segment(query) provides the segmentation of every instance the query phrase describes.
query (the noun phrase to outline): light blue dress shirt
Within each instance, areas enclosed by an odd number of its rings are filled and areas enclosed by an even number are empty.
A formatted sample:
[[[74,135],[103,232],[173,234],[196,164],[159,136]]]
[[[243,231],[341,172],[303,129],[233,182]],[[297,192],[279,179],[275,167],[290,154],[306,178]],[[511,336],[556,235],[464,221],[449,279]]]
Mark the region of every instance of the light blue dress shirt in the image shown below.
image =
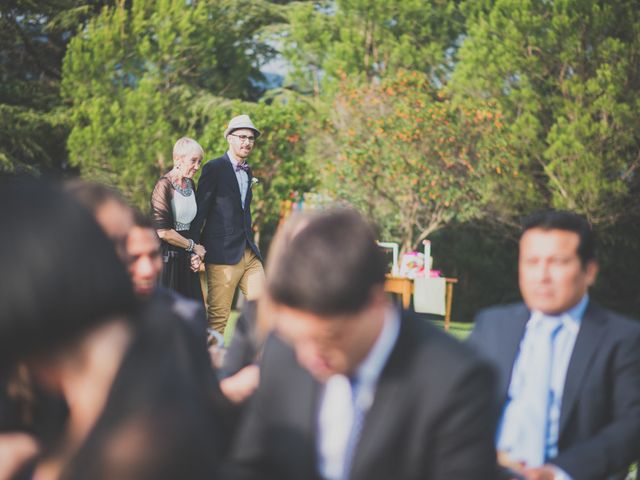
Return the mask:
[[[544,448],[544,461],[552,459],[558,454],[559,423],[564,386],[568,367],[584,313],[588,303],[588,295],[585,295],[576,305],[566,312],[554,317],[562,325],[554,335],[552,346],[552,362],[550,366],[548,400],[547,423],[545,427],[546,437]],[[508,397],[498,429],[497,440],[498,449],[509,452],[518,451],[521,446],[510,444],[522,437],[518,432],[526,422],[527,404],[531,399],[517,394],[523,390],[517,387],[525,382],[526,378],[534,375],[533,371],[540,366],[532,364],[536,358],[520,354],[525,350],[527,344],[534,345],[549,340],[535,335],[544,335],[536,325],[546,316],[540,312],[533,310],[521,342],[518,356],[514,363]],[[527,465],[531,467],[536,467],[541,465]],[[569,477],[563,472],[565,478]]]
[[[577,304],[563,315],[563,327],[556,337],[553,356],[554,362],[551,373],[550,386],[551,394],[548,433],[546,444],[546,459],[553,459],[558,453],[559,424],[562,400],[567,371],[583,316],[588,303],[588,295],[585,295]]]
[[[249,181],[248,174],[243,170],[236,170],[235,166],[241,163],[236,160],[231,151],[228,151],[227,154],[230,160],[235,173],[239,188],[241,196],[241,205],[244,210],[245,201],[248,189]]]

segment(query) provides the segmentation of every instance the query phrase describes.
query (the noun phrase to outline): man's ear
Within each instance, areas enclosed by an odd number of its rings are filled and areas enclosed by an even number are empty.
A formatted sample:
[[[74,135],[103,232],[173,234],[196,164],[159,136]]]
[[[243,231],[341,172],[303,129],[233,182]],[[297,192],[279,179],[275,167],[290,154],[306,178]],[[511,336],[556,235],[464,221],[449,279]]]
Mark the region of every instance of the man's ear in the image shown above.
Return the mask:
[[[60,392],[61,388],[61,381],[56,361],[48,361],[41,358],[36,359],[33,359],[28,362],[27,366],[30,373],[33,377],[34,381],[50,392]]]
[[[592,260],[587,263],[585,270],[587,277],[587,283],[590,287],[596,280],[599,270],[599,265],[597,261]]]
[[[389,295],[385,292],[383,284],[374,286],[371,290],[370,295],[369,305],[379,307],[386,307],[389,302]]]

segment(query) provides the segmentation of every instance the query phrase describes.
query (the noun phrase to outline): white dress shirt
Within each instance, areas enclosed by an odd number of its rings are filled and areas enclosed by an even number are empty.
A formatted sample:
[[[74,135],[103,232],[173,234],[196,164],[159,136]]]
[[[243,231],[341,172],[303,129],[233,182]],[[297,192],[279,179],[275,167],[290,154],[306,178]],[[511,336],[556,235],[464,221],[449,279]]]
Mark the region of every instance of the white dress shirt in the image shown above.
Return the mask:
[[[391,307],[385,316],[384,324],[380,334],[366,357],[358,367],[351,382],[343,375],[334,375],[327,381],[321,395],[318,419],[318,433],[317,450],[319,471],[322,477],[328,480],[340,480],[346,478],[348,474],[345,470],[346,465],[350,465],[350,458],[354,451],[349,451],[349,437],[354,419],[354,403],[362,412],[365,417],[374,400],[378,380],[398,337],[400,326],[400,316],[398,310]]]
[[[196,198],[193,190],[189,188],[186,192],[175,189],[171,201],[171,205],[174,217],[174,227],[176,231],[184,231],[189,229],[192,221],[195,217],[197,212]]]

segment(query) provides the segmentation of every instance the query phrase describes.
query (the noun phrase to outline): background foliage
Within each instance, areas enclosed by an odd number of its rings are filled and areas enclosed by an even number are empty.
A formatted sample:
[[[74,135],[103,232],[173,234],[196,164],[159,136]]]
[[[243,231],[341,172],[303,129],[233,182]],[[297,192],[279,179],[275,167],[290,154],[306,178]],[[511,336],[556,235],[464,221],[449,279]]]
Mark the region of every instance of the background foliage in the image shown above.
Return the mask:
[[[305,116],[304,105],[272,101],[247,102],[258,92],[258,81],[263,77],[257,67],[272,54],[269,46],[252,41],[257,29],[270,19],[268,8],[246,4],[247,9],[238,9],[239,2],[198,2],[191,5],[181,0],[135,1],[130,9],[123,4],[106,9],[91,21],[83,33],[71,41],[64,63],[63,96],[72,104],[71,117],[73,128],[68,141],[71,162],[81,168],[85,176],[116,185],[128,194],[133,203],[146,210],[150,191],[158,178],[172,167],[171,149],[176,139],[185,135],[192,136],[202,144],[208,158],[221,155],[228,148],[222,134],[229,118],[240,113],[249,113],[265,131],[251,159],[254,173],[261,181],[254,204],[256,229],[277,223],[280,199],[287,196],[292,189],[308,189],[313,186],[312,177],[306,173],[305,161],[298,161],[301,151],[299,139]]]
[[[83,176],[116,185],[137,205],[145,208],[153,184],[171,165],[171,147],[184,134],[198,139],[211,159],[227,149],[221,133],[231,115],[249,113],[263,133],[250,162],[259,181],[253,210],[263,247],[278,223],[282,201],[302,192],[313,192],[355,204],[379,223],[381,239],[399,241],[407,251],[427,237],[432,240],[436,268],[459,279],[453,317],[469,321],[477,307],[518,298],[516,278],[517,226],[522,216],[544,208],[566,208],[585,214],[600,233],[602,271],[593,296],[609,306],[640,316],[640,277],[632,266],[640,263],[640,175],[640,8],[628,0],[481,0],[336,0],[291,2],[287,0],[132,0],[128,1],[14,0],[3,3],[0,18],[0,170]]]
[[[65,168],[67,159],[65,145],[70,125],[59,94],[61,75],[61,65],[69,38],[83,27],[87,19],[96,13],[105,2],[99,1],[58,0],[49,1],[6,0],[0,8],[0,171],[39,173],[58,171]]]
[[[374,84],[343,82],[335,96],[326,144],[331,145],[334,154],[326,160],[322,184],[333,197],[346,199],[379,221],[383,237],[399,241],[402,252],[420,249],[421,241],[456,218],[463,220],[477,218],[482,205],[493,198],[501,176],[518,175],[511,168],[510,150],[505,141],[500,113],[485,101],[471,102],[464,106],[457,106],[441,91],[433,87],[425,73],[401,71]]]

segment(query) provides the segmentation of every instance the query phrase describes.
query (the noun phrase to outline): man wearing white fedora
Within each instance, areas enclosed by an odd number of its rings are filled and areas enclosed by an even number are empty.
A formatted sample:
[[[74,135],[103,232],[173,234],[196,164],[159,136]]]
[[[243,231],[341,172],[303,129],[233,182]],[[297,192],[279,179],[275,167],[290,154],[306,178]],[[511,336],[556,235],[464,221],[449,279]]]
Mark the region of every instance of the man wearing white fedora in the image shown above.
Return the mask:
[[[263,288],[264,274],[261,255],[253,239],[251,212],[252,187],[252,173],[247,161],[260,134],[247,114],[233,117],[223,133],[230,147],[224,155],[208,162],[203,166],[196,194],[197,214],[191,225],[193,238],[196,243],[200,243],[206,248],[205,263],[207,282],[207,314],[210,326],[219,332],[224,333],[235,291],[238,286],[247,299],[255,299]]]

